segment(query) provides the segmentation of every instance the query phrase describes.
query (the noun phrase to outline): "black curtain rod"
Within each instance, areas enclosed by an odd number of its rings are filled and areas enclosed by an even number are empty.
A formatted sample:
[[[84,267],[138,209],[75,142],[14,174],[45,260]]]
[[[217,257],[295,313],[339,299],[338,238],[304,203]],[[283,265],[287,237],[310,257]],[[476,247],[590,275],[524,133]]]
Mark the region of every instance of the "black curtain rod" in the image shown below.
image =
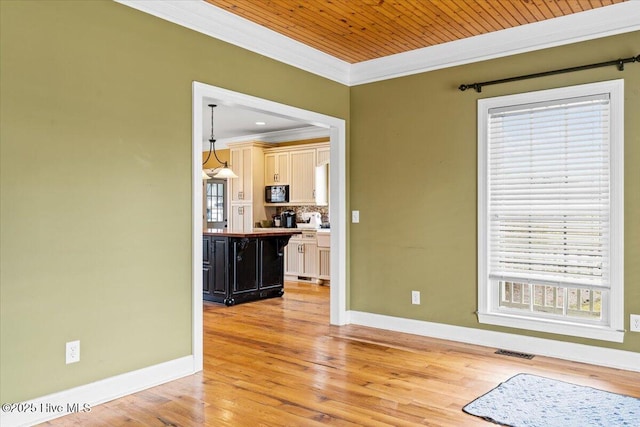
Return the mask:
[[[596,68],[615,65],[619,71],[623,71],[625,62],[626,63],[640,62],[640,54],[638,56],[592,64],[550,71],[543,72],[496,80],[470,84],[461,84],[458,89],[462,91],[472,88],[476,90],[476,92],[480,93],[483,86],[498,84],[516,81],[553,75]]]

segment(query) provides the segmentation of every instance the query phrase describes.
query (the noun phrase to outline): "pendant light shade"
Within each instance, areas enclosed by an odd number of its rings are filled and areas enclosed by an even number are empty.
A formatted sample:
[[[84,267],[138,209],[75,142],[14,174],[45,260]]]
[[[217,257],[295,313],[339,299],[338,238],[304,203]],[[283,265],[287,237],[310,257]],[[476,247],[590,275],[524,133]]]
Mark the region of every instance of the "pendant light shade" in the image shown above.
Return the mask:
[[[225,167],[219,169],[213,177],[216,178],[238,178],[238,177],[230,168],[226,167],[226,163],[225,162]]]
[[[213,152],[215,158],[222,167],[215,168],[213,178],[220,178],[224,179],[231,178],[239,178],[229,167],[227,162],[221,161],[218,157],[215,149],[214,126],[214,108],[218,105],[212,104],[207,105],[211,108],[211,136],[209,140],[210,144],[209,152],[206,159],[203,163],[203,167],[207,163]],[[203,170],[203,179],[209,179],[210,177]]]

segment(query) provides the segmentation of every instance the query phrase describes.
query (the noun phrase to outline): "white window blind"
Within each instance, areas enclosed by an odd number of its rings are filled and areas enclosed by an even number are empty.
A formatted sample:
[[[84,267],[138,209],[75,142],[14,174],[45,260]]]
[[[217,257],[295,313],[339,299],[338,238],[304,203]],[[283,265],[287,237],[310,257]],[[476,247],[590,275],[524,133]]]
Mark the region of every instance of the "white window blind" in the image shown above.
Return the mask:
[[[509,281],[581,288],[610,288],[609,252],[610,192],[609,124],[610,102],[608,93],[559,101],[543,102],[488,109],[488,201],[489,248],[488,270],[490,280]]]
[[[624,338],[624,80],[614,80],[482,99],[478,100],[478,319],[480,323],[619,342]]]

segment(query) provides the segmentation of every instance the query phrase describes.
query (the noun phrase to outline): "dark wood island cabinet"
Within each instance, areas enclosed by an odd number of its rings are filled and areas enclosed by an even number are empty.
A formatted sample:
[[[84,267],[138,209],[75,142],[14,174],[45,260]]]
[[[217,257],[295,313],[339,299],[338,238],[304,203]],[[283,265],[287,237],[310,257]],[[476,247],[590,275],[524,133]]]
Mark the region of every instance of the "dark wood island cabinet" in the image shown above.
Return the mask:
[[[283,295],[284,273],[284,249],[292,235],[301,233],[295,230],[268,229],[246,233],[238,233],[215,229],[203,230],[203,300],[223,303],[229,306],[242,302],[281,296]]]

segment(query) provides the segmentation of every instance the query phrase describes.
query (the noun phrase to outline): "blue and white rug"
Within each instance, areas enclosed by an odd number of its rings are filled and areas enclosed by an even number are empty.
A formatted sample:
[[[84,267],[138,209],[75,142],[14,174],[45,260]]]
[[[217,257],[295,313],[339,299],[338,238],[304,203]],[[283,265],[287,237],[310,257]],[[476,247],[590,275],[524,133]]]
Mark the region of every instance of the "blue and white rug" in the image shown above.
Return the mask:
[[[528,374],[519,374],[504,382],[494,389],[465,406],[462,411],[501,425],[516,427],[584,427],[590,426],[609,427],[619,426],[640,427],[640,399],[632,397]]]

